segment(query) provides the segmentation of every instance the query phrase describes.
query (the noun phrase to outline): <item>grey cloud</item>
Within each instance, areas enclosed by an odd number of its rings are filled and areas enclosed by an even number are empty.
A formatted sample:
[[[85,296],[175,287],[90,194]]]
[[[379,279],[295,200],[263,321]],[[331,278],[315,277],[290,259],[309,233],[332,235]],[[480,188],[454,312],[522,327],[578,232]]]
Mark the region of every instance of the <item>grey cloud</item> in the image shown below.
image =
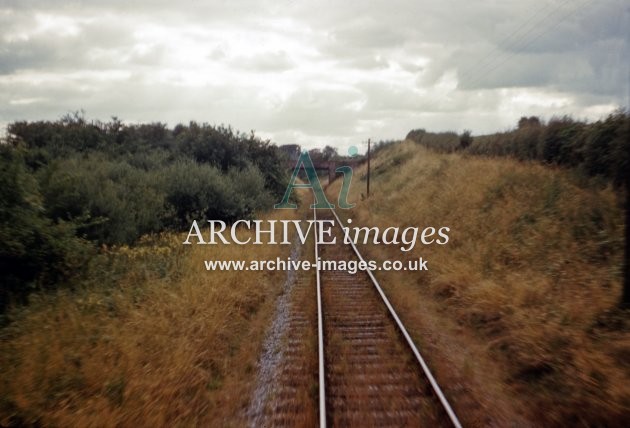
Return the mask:
[[[158,22],[184,25],[192,23],[207,25],[228,20],[233,21],[240,21],[252,17],[263,15],[275,7],[273,0],[213,0],[200,2],[178,3],[171,0],[113,0],[104,1],[100,0],[75,0],[67,2],[44,0],[4,0],[2,7],[14,11],[28,13],[42,12],[49,13],[57,13],[69,15],[84,15],[97,16],[111,13],[124,18],[142,19],[148,16],[156,18]]]
[[[628,71],[621,56],[630,49],[629,34],[627,24],[630,20],[629,8],[616,0],[598,3],[588,3],[585,9],[573,14],[567,14],[568,9],[556,13],[541,26],[528,33],[523,30],[517,33],[520,37],[514,37],[503,40],[494,35],[483,42],[464,45],[450,55],[434,62],[421,79],[424,84],[436,82],[445,70],[456,69],[460,80],[459,89],[470,90],[517,87],[533,87],[565,92],[582,99],[586,94],[598,94],[607,96],[609,101],[620,105],[627,103]],[[503,31],[503,35],[511,35]],[[577,7],[572,4],[568,7]]]
[[[485,111],[493,109],[499,99],[496,93],[488,93],[472,98],[463,93],[455,93],[445,98],[430,92],[424,93],[405,86],[378,82],[358,84],[365,97],[366,102],[363,109],[364,113],[371,118],[388,117],[410,113],[420,112],[432,114],[450,114],[474,110]]]
[[[388,62],[384,58],[380,58],[373,54],[367,53],[366,55],[342,59],[337,61],[337,64],[342,67],[361,70],[374,70],[383,69],[388,67]]]
[[[121,64],[123,53],[130,53],[133,46],[133,37],[129,27],[111,20],[101,20],[90,23],[78,23],[78,33],[61,37],[56,36],[47,32],[31,35],[27,38],[16,37],[0,45],[0,74],[8,74],[21,70],[29,70],[38,69],[50,71],[55,70],[75,70],[85,68],[91,68],[114,67]],[[16,34],[17,27],[31,28],[35,25],[30,17],[24,17],[16,20],[21,24],[14,28],[5,28],[1,37],[6,38]],[[109,52],[113,53],[106,63],[100,63],[91,54],[95,52]],[[143,58],[131,56],[132,60],[143,60]]]
[[[627,85],[627,70],[620,66],[623,62],[619,55],[628,46],[619,40],[611,40],[592,43],[577,52],[539,53],[523,53],[511,56],[505,56],[476,69],[471,73],[463,75],[460,87],[465,90],[510,87],[546,87],[568,92],[597,93],[616,98],[616,102],[623,103],[624,99],[620,97],[620,89]]]
[[[7,74],[12,73],[18,70],[32,68],[57,62],[60,58],[57,52],[45,43],[39,44],[35,44],[27,42],[19,41],[4,46],[0,51],[0,74]]]
[[[330,89],[306,87],[293,93],[271,117],[269,123],[273,129],[283,129],[298,130],[308,133],[314,133],[323,131],[327,133],[339,133],[344,134],[350,132],[354,129],[356,119],[359,117],[359,112],[351,107],[352,103],[361,102],[361,94],[355,90],[349,89]]]
[[[86,111],[87,117],[108,120],[112,115],[131,122],[160,120],[172,124],[193,120],[215,124],[226,123],[242,130],[257,129],[262,123],[255,116],[257,112],[264,111],[264,107],[243,88],[241,93],[237,93],[231,88],[207,85],[200,88],[187,88],[174,85],[154,85],[144,82],[141,77],[131,76],[130,78],[114,82],[93,83],[87,92],[81,79],[38,87],[23,83],[0,83],[0,99],[10,100],[30,99],[38,101],[22,104],[0,103],[0,117],[11,117],[34,120],[39,119],[55,120],[65,113],[82,109]],[[235,109],[231,99],[242,100],[246,95],[250,96],[248,108],[241,105],[239,110]],[[127,105],[127,109],[121,109],[120,105]]]
[[[326,138],[401,137],[412,127],[424,126],[429,129],[492,129],[514,122],[499,106],[509,101],[500,93],[505,88],[532,88],[541,93],[562,94],[575,102],[570,108],[577,113],[590,106],[628,103],[628,6],[621,0],[588,1],[584,9],[561,21],[561,17],[574,6],[572,2],[516,43],[510,43],[510,34],[545,4],[541,18],[559,3],[549,0],[470,1],[456,0],[388,0],[332,2],[328,0],[220,0],[179,4],[164,0],[149,2],[134,0],[52,2],[48,0],[5,0],[0,7],[0,117],[3,121],[21,118],[55,118],[70,110],[85,108],[88,114],[105,119],[113,114],[129,120],[185,121],[192,119],[230,123],[241,130],[252,129],[281,137],[320,141]],[[199,58],[191,67],[203,67],[204,62],[219,67],[207,69],[227,75],[208,76],[208,81],[222,84],[187,86],[185,79],[159,79],[155,76],[166,69],[173,74],[197,71],[177,67],[169,41],[145,39],[139,50],[136,31],[149,23],[166,31],[175,30],[200,47]],[[79,34],[61,37],[49,32],[33,35],[29,40],[8,37],[34,26],[37,12],[77,18]],[[263,49],[252,43],[251,51],[230,51],[232,39],[247,31],[263,37],[278,36],[279,43]],[[458,88],[442,90],[439,83],[454,73],[460,79]],[[16,76],[54,75],[52,81],[40,85]],[[123,75],[109,78],[93,77],[96,72],[123,71]],[[282,41],[298,43],[298,48],[282,45]],[[544,108],[527,114],[548,113]]]
[[[385,48],[398,47],[404,44],[407,39],[404,29],[394,27],[373,17],[359,17],[331,31],[329,36],[329,40],[331,47],[336,47],[356,49],[363,49],[376,50]]]
[[[289,70],[295,66],[294,62],[291,59],[286,52],[272,52],[274,53],[269,53],[252,57],[244,57],[234,58],[231,62],[236,68],[240,68],[264,72],[277,72]]]
[[[584,47],[600,41],[615,40],[623,40],[628,41],[628,27],[630,6],[622,7],[620,2],[613,1],[581,3],[577,5],[570,3],[566,10],[562,10],[556,14],[552,15],[555,19],[545,23],[542,28],[534,30],[521,40],[516,40],[508,50],[515,52],[543,52],[556,53],[581,51]]]

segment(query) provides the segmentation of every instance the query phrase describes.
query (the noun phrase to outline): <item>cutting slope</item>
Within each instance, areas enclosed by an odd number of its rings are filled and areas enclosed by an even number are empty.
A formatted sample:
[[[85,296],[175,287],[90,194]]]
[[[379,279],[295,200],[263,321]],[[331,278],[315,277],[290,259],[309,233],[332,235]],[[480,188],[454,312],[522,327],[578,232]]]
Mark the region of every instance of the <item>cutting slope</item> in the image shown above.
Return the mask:
[[[363,245],[362,250],[372,259],[406,260],[422,256],[428,260],[429,272],[378,272],[379,278],[418,342],[424,346],[451,355],[433,364],[449,377],[442,384],[461,377],[473,394],[488,397],[488,410],[511,418],[514,411],[537,423],[562,424],[579,422],[618,425],[629,416],[630,388],[629,358],[630,350],[627,317],[610,311],[619,299],[623,245],[623,218],[618,197],[612,189],[582,183],[569,171],[510,160],[433,153],[408,140],[383,149],[372,163],[371,198],[365,199],[365,167],[356,171],[349,200],[358,206],[340,213],[361,226],[450,227],[448,245],[417,245],[410,253],[404,253],[395,245]],[[332,199],[338,194],[340,183],[336,182],[328,189]]]

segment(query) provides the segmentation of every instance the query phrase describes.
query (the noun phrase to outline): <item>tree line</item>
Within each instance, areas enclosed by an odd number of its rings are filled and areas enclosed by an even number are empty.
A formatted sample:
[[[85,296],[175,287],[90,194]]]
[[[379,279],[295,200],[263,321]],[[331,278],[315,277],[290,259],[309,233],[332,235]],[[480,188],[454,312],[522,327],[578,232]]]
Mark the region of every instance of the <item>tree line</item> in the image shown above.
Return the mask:
[[[434,150],[445,152],[458,151],[474,155],[497,156],[508,156],[522,160],[532,160],[554,165],[571,168],[581,177],[588,177],[604,183],[612,183],[625,207],[625,251],[623,271],[623,289],[619,306],[623,308],[630,308],[630,113],[623,109],[618,109],[603,119],[590,123],[573,119],[569,116],[555,117],[545,123],[535,116],[521,117],[516,128],[506,132],[472,138],[470,130],[460,135],[453,132],[441,133],[429,133],[422,129],[416,129],[409,132],[407,138]]]
[[[269,208],[282,194],[287,181],[286,156],[274,145],[255,136],[238,132],[227,126],[214,126],[192,122],[169,128],[164,123],[126,124],[114,117],[110,122],[88,121],[78,112],[54,121],[16,121],[8,126],[5,140],[0,146],[0,268],[4,275],[0,291],[0,312],[11,298],[23,302],[31,290],[57,287],[60,282],[80,271],[89,257],[103,245],[133,244],[141,235],[166,231],[179,231],[189,226],[193,219],[215,219],[227,221],[252,217],[255,211]]]
[[[550,164],[574,168],[590,177],[600,177],[620,187],[627,181],[630,170],[630,114],[626,111],[619,109],[601,120],[590,123],[574,119],[568,116],[555,117],[545,123],[537,117],[522,117],[515,129],[505,132],[482,136],[472,137],[469,130],[460,135],[453,132],[437,133],[429,133],[422,129],[416,129],[409,132],[407,138],[432,149],[443,152],[459,151],[474,155],[497,156],[508,156],[523,160],[535,160]]]

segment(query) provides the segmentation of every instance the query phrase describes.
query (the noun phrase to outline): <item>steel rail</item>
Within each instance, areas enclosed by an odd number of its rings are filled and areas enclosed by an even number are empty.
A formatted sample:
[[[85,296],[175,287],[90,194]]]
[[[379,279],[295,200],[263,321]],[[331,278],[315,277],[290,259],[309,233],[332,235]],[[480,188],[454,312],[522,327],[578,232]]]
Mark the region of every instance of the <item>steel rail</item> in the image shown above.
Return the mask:
[[[316,268],[317,303],[318,311],[318,344],[319,374],[319,410],[320,428],[326,428],[326,408],[325,385],[324,352],[323,319],[321,287],[321,282],[319,269]],[[317,217],[316,215],[317,209],[313,207],[313,213],[315,230],[314,243],[315,263],[318,263],[319,256],[318,255],[317,230]]]
[[[434,377],[425,361],[382,289],[371,270],[367,269],[366,271],[372,282],[404,337],[415,356],[431,385],[434,392],[442,405],[454,427],[461,428],[462,426],[459,420]],[[319,269],[316,269],[317,274],[318,300],[318,315],[320,346],[320,419],[322,414],[325,416],[325,402],[323,378],[323,339],[322,322],[321,303],[320,282]],[[361,261],[365,261],[353,241],[349,240],[354,252]],[[343,227],[341,221],[334,209],[331,209],[338,223],[339,227]],[[317,262],[317,234],[315,234],[315,246],[316,264]],[[325,427],[325,418],[322,426]],[[314,215],[315,220],[317,215]]]

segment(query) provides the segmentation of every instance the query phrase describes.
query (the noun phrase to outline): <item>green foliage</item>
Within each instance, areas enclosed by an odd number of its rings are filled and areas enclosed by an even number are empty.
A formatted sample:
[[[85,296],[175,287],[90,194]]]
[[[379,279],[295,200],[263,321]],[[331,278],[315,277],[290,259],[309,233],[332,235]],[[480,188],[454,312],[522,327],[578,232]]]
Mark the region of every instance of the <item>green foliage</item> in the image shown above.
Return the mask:
[[[391,144],[394,144],[398,141],[392,140],[380,140],[377,142],[373,143],[372,148],[371,146],[371,151],[373,155],[376,155]]]
[[[0,269],[4,277],[0,288],[0,313],[6,306],[11,297],[22,303],[30,291],[37,288],[49,288],[82,266],[90,252],[90,245],[75,236],[73,224],[65,222],[55,223],[45,216],[37,183],[33,176],[29,175],[21,153],[6,146],[0,146]]]
[[[329,145],[326,145],[322,152],[322,158],[325,160],[333,160],[337,158],[338,154],[337,149]]]
[[[414,141],[418,143],[421,143],[422,139],[426,134],[426,130],[424,129],[416,129],[412,130],[407,134],[406,139],[408,139]]]
[[[222,174],[216,167],[197,163],[190,161],[181,161],[169,167],[164,173],[164,184],[168,216],[165,223],[174,230],[189,227],[193,219],[223,219],[227,221],[234,221],[240,218],[250,218],[255,211],[269,206],[273,202],[270,193],[265,190],[265,184],[263,176],[258,169],[250,165],[243,170],[233,169],[229,170],[227,174]]]
[[[575,166],[580,163],[580,154],[581,138],[585,124],[573,121],[570,117],[565,117],[558,119],[552,119],[544,129],[538,143],[538,158],[548,163],[563,164],[570,166]]]
[[[609,116],[603,121],[599,121],[592,126],[585,135],[583,151],[583,167],[589,175],[601,175],[611,179],[618,185],[624,183],[630,171],[630,114],[619,111]]]
[[[411,130],[407,135],[405,139],[409,139],[417,143],[441,152],[452,152],[456,150],[460,147],[460,137],[454,132],[431,133],[427,132],[423,129]]]
[[[587,176],[595,176],[611,181],[618,186],[624,183],[630,170],[630,114],[621,108],[602,120],[592,123],[577,121],[569,117],[552,118],[547,124],[543,124],[538,117],[523,117],[519,120],[517,129],[506,132],[472,138],[466,131],[458,140],[455,133],[428,133],[422,129],[410,131],[406,138],[440,152],[451,152],[459,148],[470,154],[490,156],[510,156],[522,160],[538,160],[546,163],[576,168]]]
[[[230,127],[220,126],[216,128],[208,125],[200,125],[192,121],[187,129],[179,124],[174,131],[175,137],[175,143],[182,153],[198,162],[212,164],[226,172],[231,167],[237,167],[241,168],[245,166],[248,158],[246,139],[234,133]]]
[[[472,143],[473,142],[473,138],[470,130],[465,130],[459,138],[459,148],[463,150],[464,150],[469,147]]]
[[[81,113],[74,113],[57,121],[15,122],[9,125],[6,143],[0,145],[0,266],[3,272],[2,298],[4,303],[11,295],[23,300],[30,288],[53,287],[60,279],[77,271],[88,255],[100,245],[132,244],[144,235],[169,230],[187,230],[193,220],[217,219],[231,221],[241,218],[251,218],[255,211],[270,208],[275,200],[282,196],[287,180],[286,158],[276,146],[257,138],[253,132],[248,135],[233,131],[230,127],[191,123],[170,129],[163,123],[126,125],[116,118],[107,123],[86,121]]]
[[[532,117],[521,117],[518,123],[518,129],[528,128],[535,127],[540,127],[541,123],[539,118],[535,116],[530,116]]]
[[[54,220],[73,221],[77,226],[78,231],[88,239],[101,243],[112,244],[131,243],[144,234],[161,230],[164,213],[164,194],[156,185],[155,173],[136,168],[123,161],[111,161],[100,156],[89,156],[85,158],[74,157],[66,160],[59,160],[52,163],[42,172],[42,190],[48,215]]]

